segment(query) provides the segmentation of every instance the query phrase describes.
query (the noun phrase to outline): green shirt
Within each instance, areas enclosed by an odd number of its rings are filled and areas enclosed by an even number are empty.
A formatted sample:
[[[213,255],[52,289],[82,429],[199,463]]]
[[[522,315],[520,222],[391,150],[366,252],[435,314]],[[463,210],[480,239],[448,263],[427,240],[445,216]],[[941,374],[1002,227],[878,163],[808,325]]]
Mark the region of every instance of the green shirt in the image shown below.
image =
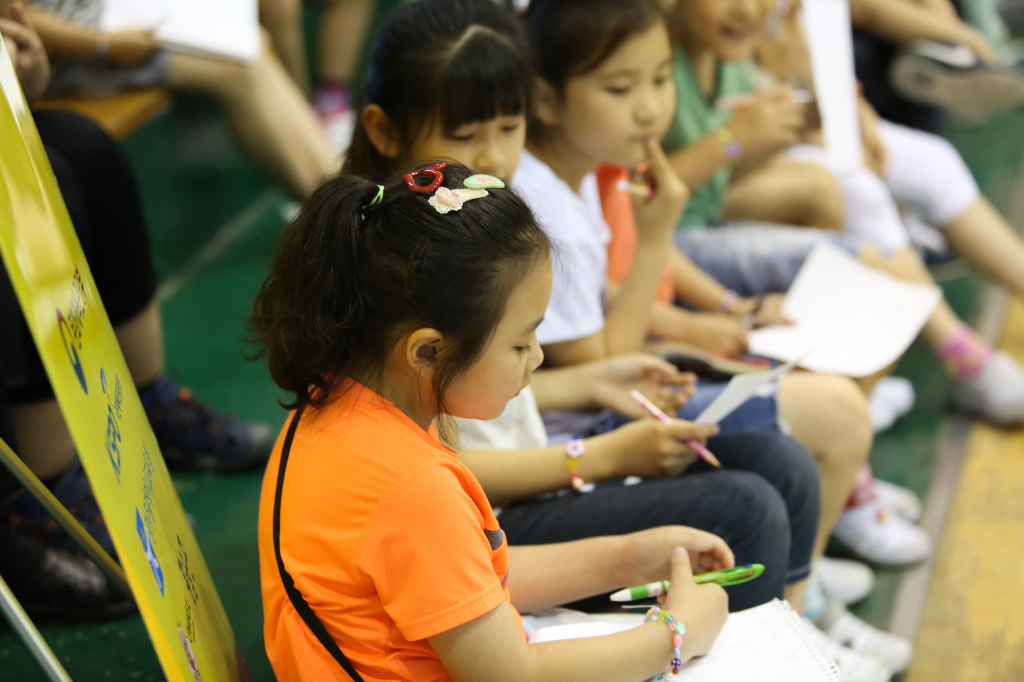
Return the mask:
[[[754,65],[752,61],[718,63],[716,91],[710,101],[702,92],[689,58],[682,49],[676,48],[673,72],[677,97],[675,117],[663,143],[664,151],[669,154],[697,141],[727,122],[732,115],[732,111],[715,109],[714,101],[720,98],[749,94],[753,91]],[[703,185],[698,188],[691,188],[691,196],[680,223],[681,227],[705,226],[721,218],[724,194],[731,177],[732,167],[725,164]]]

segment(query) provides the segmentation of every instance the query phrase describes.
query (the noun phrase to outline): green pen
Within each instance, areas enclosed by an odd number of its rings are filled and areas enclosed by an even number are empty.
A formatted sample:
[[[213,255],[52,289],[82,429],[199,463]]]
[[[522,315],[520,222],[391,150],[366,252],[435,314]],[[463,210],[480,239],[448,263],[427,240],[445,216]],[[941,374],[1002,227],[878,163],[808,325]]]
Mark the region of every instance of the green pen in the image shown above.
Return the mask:
[[[761,564],[749,564],[705,573],[694,576],[696,584],[703,584],[713,582],[723,586],[738,585],[754,579],[762,574],[765,567]],[[624,602],[655,597],[667,593],[671,583],[667,581],[660,581],[644,585],[626,588],[612,594],[610,600],[617,602]]]

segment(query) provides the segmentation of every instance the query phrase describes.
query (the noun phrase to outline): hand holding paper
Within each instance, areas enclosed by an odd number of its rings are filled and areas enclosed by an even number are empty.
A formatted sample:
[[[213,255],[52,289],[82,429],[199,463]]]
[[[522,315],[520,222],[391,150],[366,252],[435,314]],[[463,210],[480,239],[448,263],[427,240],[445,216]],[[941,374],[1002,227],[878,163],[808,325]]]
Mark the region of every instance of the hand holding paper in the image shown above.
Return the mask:
[[[793,363],[814,371],[858,377],[869,376],[892,364],[902,355],[917,336],[943,295],[938,287],[901,281],[886,273],[866,266],[835,246],[821,243],[808,257],[786,297],[783,312],[795,325],[770,327],[750,332],[750,352]]]

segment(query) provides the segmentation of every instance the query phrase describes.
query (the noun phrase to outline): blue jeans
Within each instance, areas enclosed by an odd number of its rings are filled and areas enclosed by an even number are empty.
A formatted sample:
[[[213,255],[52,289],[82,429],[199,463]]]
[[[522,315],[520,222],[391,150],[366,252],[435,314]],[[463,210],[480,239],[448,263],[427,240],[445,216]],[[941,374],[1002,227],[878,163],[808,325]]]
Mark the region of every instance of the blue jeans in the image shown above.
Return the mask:
[[[783,431],[777,409],[777,385],[769,385],[750,398],[719,422],[719,435],[767,432],[779,433]],[[690,399],[676,414],[676,418],[692,421],[725,389],[727,383],[709,382],[700,379],[695,393]],[[612,431],[632,421],[631,419],[609,410],[603,413],[603,417],[580,433],[581,437],[589,437]]]
[[[723,470],[715,470],[700,459],[675,478],[651,479],[626,487],[621,480],[599,482],[591,493],[582,494],[569,490],[557,494],[521,501],[504,508],[498,520],[512,545],[548,544],[606,535],[621,535],[664,525],[683,525],[711,532],[721,537],[731,548],[738,564],[761,563],[766,566],[763,576],[751,582],[728,588],[731,612],[746,609],[783,595],[785,585],[807,578],[820,511],[820,485],[817,464],[808,450],[792,438],[776,433],[750,433],[718,436],[709,440],[708,446],[722,462]]]
[[[743,296],[749,296],[788,291],[803,263],[818,244],[824,242],[833,244],[856,256],[860,252],[861,240],[852,236],[829,231],[767,223],[744,222],[709,228],[677,228],[674,237],[675,245],[706,273],[721,284]]]

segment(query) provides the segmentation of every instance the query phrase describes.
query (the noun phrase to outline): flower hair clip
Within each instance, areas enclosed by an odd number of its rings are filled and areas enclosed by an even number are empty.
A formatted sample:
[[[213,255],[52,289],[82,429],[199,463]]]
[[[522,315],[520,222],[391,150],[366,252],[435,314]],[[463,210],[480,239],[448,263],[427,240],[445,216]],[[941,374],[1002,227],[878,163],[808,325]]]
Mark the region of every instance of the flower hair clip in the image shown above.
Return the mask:
[[[443,215],[453,211],[460,211],[466,201],[482,198],[488,196],[488,189],[506,187],[503,181],[491,175],[477,174],[465,179],[463,183],[464,188],[454,190],[441,186],[444,179],[442,171],[448,165],[444,163],[438,163],[409,173],[403,177],[410,190],[427,193],[433,193],[428,202],[437,212]],[[416,179],[421,176],[430,182],[422,185]]]
[[[461,209],[466,201],[485,197],[489,194],[487,190],[483,189],[459,189],[451,190],[440,186],[427,202],[439,213],[443,215],[451,211],[457,211]]]

